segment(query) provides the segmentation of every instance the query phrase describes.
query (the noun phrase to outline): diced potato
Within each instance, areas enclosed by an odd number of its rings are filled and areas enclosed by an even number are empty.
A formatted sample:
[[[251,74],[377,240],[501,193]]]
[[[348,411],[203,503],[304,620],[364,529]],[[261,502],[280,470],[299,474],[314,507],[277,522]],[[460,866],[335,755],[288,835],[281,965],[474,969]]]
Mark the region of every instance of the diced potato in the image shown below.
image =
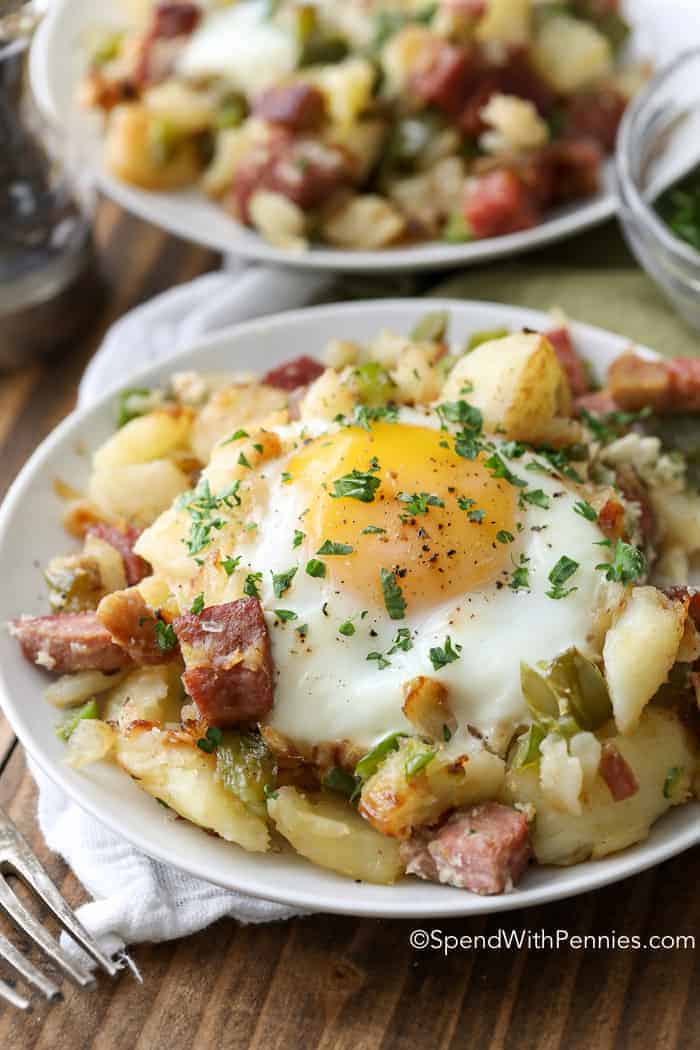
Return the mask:
[[[67,752],[64,760],[66,764],[75,769],[80,769],[87,765],[106,759],[113,754],[116,744],[116,733],[112,726],[98,719],[84,719],[79,721],[73,730],[67,742]]]
[[[491,97],[487,105],[482,108],[480,115],[483,122],[488,125],[488,129],[480,138],[480,145],[489,152],[496,153],[536,149],[545,145],[549,137],[548,127],[531,101],[514,96],[497,93]]]
[[[399,401],[410,404],[425,403],[432,401],[438,397],[440,391],[441,379],[439,372],[432,366],[425,351],[417,345],[409,345],[399,358],[395,369],[391,372],[391,376],[397,388],[396,397]]]
[[[84,547],[84,554],[89,558],[93,559],[97,565],[103,589],[107,593],[117,590],[124,589],[127,585],[126,575],[123,558],[113,545],[93,534],[86,535]]]
[[[307,246],[306,231],[306,216],[302,209],[288,198],[278,193],[258,189],[252,196],[249,205],[250,217],[253,225],[267,241],[276,246],[291,250],[302,250]]]
[[[487,0],[485,12],[477,26],[475,34],[479,41],[485,43],[493,42],[515,46],[527,44],[530,36],[531,0]]]
[[[417,753],[429,751],[429,746],[418,739],[410,738],[402,741],[398,749],[390,753],[374,775],[367,780],[362,789],[359,811],[382,834],[398,838],[408,838],[414,828],[437,821],[447,810],[496,797],[501,790],[505,768],[502,760],[481,747],[464,754],[453,753],[453,749],[437,751],[433,759],[412,777],[407,774],[407,764]]]
[[[93,466],[95,470],[102,470],[113,467],[145,462],[164,458],[176,449],[184,446],[187,442],[191,427],[191,418],[187,410],[176,414],[164,411],[154,411],[142,416],[137,417],[128,422],[118,430],[93,454]]]
[[[79,706],[89,699],[115,687],[123,679],[125,671],[114,674],[108,674],[98,671],[83,671],[72,674],[66,674],[52,682],[45,692],[45,698],[52,706],[63,709]]]
[[[482,411],[486,430],[502,429],[509,439],[536,442],[548,433],[557,417],[568,414],[571,406],[571,395],[567,379],[558,361],[555,351],[544,335],[520,333],[483,343],[458,361],[449,376],[441,394],[446,401],[464,398]],[[461,393],[466,384],[469,393]]]
[[[297,852],[316,864],[355,879],[378,884],[392,884],[399,878],[403,870],[397,841],[380,834],[355,813],[349,804],[325,797],[312,800],[293,787],[281,787],[268,802],[268,811],[280,833],[290,842]]]
[[[662,551],[653,568],[652,581],[656,587],[662,588],[679,585],[687,585],[689,580],[690,566],[688,555],[682,546],[673,545]]]
[[[325,96],[328,113],[333,123],[342,126],[352,125],[367,108],[371,100],[376,75],[374,67],[370,61],[362,57],[352,56],[340,62],[316,68],[306,78],[317,86]]]
[[[436,233],[440,222],[460,207],[464,191],[465,173],[463,161],[457,157],[447,157],[437,162],[431,169],[409,177],[393,180],[389,188],[389,195],[407,216],[419,222],[427,231]]]
[[[669,488],[651,488],[650,493],[654,510],[661,526],[664,546],[668,547],[673,545],[690,554],[700,551],[700,498],[695,492],[679,491]]]
[[[359,183],[365,180],[379,158],[386,135],[387,126],[385,121],[374,119],[363,119],[350,125],[334,125],[322,136],[327,145],[341,149],[351,160],[354,179]]]
[[[348,197],[344,203],[334,209],[324,222],[322,228],[323,235],[330,244],[343,249],[374,250],[384,248],[396,240],[405,231],[405,221],[403,217],[391,203],[381,196],[372,193]]]
[[[382,50],[381,63],[387,88],[391,94],[398,94],[405,88],[410,77],[414,72],[430,65],[440,43],[439,39],[427,27],[412,24],[403,28],[389,39]]]
[[[361,349],[360,345],[352,341],[344,339],[332,339],[326,345],[323,356],[325,364],[329,367],[339,371],[345,367],[357,363],[361,353]]]
[[[242,163],[248,159],[257,142],[264,142],[268,132],[263,127],[262,122],[249,120],[239,127],[221,130],[216,137],[213,158],[202,176],[201,185],[205,193],[212,197],[220,197],[230,189],[235,175]]]
[[[449,704],[447,687],[437,680],[424,676],[419,676],[410,680],[404,684],[404,701],[402,708],[404,715],[420,734],[437,741],[442,742],[449,738],[456,728],[456,720]]]
[[[184,700],[184,693],[180,679],[181,667],[175,664],[141,667],[122,676],[106,698],[105,716],[106,720],[118,722],[124,730],[131,722],[141,720],[156,723],[179,723],[181,706]]]
[[[313,382],[300,405],[300,416],[302,420],[315,419],[333,420],[338,415],[352,415],[355,405],[355,399],[351,390],[342,380],[341,376],[332,369],[328,369]]]
[[[671,668],[676,661],[680,643],[683,637],[687,612],[682,603],[672,601],[654,587],[646,586],[632,589],[607,634],[603,650],[605,673],[616,723],[621,733],[628,734],[637,727],[643,709],[666,679]]]
[[[158,515],[167,508],[178,495],[189,488],[189,478],[169,460],[155,460],[148,463],[139,463],[116,466],[94,472],[89,481],[89,496],[99,509],[109,516],[122,517],[138,525],[145,526],[153,522]]]
[[[569,754],[579,761],[582,773],[584,791],[590,787],[594,781],[600,764],[602,749],[600,742],[592,732],[582,732],[573,736],[569,741]]]
[[[563,93],[572,93],[612,73],[614,62],[613,50],[608,40],[591,22],[581,20],[563,13],[551,17],[544,21],[535,39],[533,53],[535,65],[541,75],[557,90]]]
[[[207,463],[214,447],[218,442],[229,437],[239,428],[248,429],[248,424],[261,420],[275,412],[285,408],[287,404],[287,392],[257,382],[232,384],[216,392],[195,419],[191,436],[191,444],[195,454],[202,463]]]
[[[569,755],[566,740],[555,734],[550,734],[540,744],[540,786],[544,797],[549,805],[554,809],[561,812],[576,815],[581,814],[582,808],[580,797],[583,785],[583,772],[581,764],[577,757]]]
[[[250,811],[216,776],[216,758],[197,747],[194,739],[186,733],[167,731],[137,724],[117,736],[116,758],[119,765],[134,778],[145,791],[164,802],[183,817],[197,825],[215,832],[228,841],[237,843],[248,851],[263,852],[269,849],[269,833],[265,822]]]
[[[181,134],[197,134],[208,130],[214,122],[216,107],[213,97],[206,92],[198,90],[181,79],[169,79],[150,88],[143,94],[143,103],[150,114],[162,120],[166,120]]]
[[[186,138],[174,144],[166,160],[154,147],[153,139],[154,119],[140,103],[116,106],[109,118],[105,142],[105,164],[110,173],[123,180],[150,190],[171,190],[193,183],[197,180],[201,166],[200,156],[195,142]]]
[[[599,775],[585,797],[580,815],[575,816],[555,808],[543,794],[536,768],[512,769],[507,774],[504,802],[535,805],[536,815],[532,831],[534,850],[538,863],[568,865],[591,858],[599,858],[645,839],[653,822],[673,805],[686,800],[697,761],[685,729],[673,712],[650,707],[645,712],[637,729],[629,736],[613,737],[615,745],[634,772],[639,784],[639,792],[624,800],[615,802],[607,785]],[[678,785],[665,797],[664,790],[669,773],[680,769]]]

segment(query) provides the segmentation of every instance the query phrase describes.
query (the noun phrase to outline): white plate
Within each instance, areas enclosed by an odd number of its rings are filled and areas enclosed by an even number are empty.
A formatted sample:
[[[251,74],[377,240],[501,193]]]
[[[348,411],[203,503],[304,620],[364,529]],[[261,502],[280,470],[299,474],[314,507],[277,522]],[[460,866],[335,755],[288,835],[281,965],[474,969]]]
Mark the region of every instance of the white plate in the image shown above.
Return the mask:
[[[99,139],[99,121],[94,115],[79,111],[75,104],[76,88],[85,66],[84,33],[88,27],[111,20],[119,21],[114,10],[96,10],[93,0],[52,0],[52,5],[33,43],[30,68],[32,85],[39,106],[49,119],[72,138],[92,169],[101,188],[125,208],[172,233],[224,253],[234,253],[251,260],[299,268],[347,271],[410,271],[455,267],[513,255],[555,241],[586,229],[612,216],[616,207],[611,160],[604,168],[604,191],[593,199],[555,211],[545,222],[532,230],[462,245],[452,245],[436,242],[385,251],[340,251],[318,246],[297,254],[274,248],[252,231],[239,224],[197,190],[163,193],[148,192],[115,179],[103,169]],[[635,27],[633,52],[652,56],[659,63],[700,37],[696,10],[687,9],[695,0],[673,0],[672,4],[657,5],[656,0],[626,0],[625,4]]]
[[[0,635],[0,702],[22,744],[46,773],[83,808],[149,855],[226,887],[311,910],[393,917],[441,916],[495,912],[532,905],[594,889],[654,865],[700,841],[700,803],[675,809],[655,826],[649,839],[618,855],[569,868],[532,868],[513,894],[484,898],[459,890],[407,879],[392,888],[357,883],[312,866],[298,856],[249,854],[182,821],[175,821],[121,772],[105,764],[78,773],[63,766],[64,745],[55,737],[56,714],[42,698],[47,675],[24,660],[16,643],[4,631]],[[153,368],[134,378],[137,386],[162,382],[175,368],[228,369],[262,369],[286,359],[295,352],[319,353],[328,339],[340,333],[349,339],[367,340],[384,326],[407,332],[426,309],[449,308],[452,336],[462,342],[471,332],[503,326],[545,328],[552,324],[545,314],[493,304],[427,300],[391,300],[319,307],[249,322],[210,338],[159,368]],[[41,565],[70,546],[60,524],[61,505],[51,486],[55,478],[63,478],[80,489],[89,474],[88,453],[113,433],[113,396],[109,396],[93,407],[72,414],[40,446],[19,475],[0,510],[0,622],[22,613],[38,614],[48,610]],[[600,373],[627,345],[624,338],[590,327],[574,324],[573,335]]]

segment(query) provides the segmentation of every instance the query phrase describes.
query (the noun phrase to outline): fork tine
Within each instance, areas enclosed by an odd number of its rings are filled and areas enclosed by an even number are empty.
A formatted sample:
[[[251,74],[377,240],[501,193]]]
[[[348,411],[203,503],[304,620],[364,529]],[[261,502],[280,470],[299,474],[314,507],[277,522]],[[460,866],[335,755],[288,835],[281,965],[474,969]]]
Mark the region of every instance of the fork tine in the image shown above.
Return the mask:
[[[5,879],[0,876],[0,905],[20,929],[55,963],[71,978],[81,987],[88,987],[95,983],[92,975],[86,973],[70,959],[58,943],[26,908],[10,888]]]
[[[6,841],[11,836],[8,847],[5,852],[6,866],[17,874],[31,888],[35,891],[70,935],[112,978],[119,972],[119,968],[102,950],[97,942],[82,925],[57,889],[43,866],[36,857],[23,837],[0,809],[0,837],[4,836]]]
[[[9,985],[0,980],[0,1000],[4,1000],[11,1005],[23,1010],[29,1010],[30,1006],[29,1000],[25,998],[18,993]]]
[[[60,989],[38,969],[8,940],[0,933],[0,956],[8,963],[29,983],[35,986],[49,1001],[55,1001],[61,997]],[[10,986],[4,986],[6,990]]]

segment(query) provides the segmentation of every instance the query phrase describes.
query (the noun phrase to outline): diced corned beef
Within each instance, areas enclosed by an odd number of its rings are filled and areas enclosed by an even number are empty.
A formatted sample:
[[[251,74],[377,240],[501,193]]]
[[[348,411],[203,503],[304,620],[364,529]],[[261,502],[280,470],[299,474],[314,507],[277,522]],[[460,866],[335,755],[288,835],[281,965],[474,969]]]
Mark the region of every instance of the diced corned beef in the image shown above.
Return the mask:
[[[438,830],[420,829],[409,841],[401,844],[401,854],[407,873],[485,895],[502,893],[515,885],[525,870],[532,854],[528,825],[525,816],[515,809],[493,802],[486,802],[455,813]]]
[[[626,99],[617,91],[609,87],[605,87],[575,95],[568,104],[566,116],[566,135],[586,137],[595,140],[601,148],[610,154],[614,149],[618,128],[627,104]]]
[[[199,614],[186,614],[175,620],[173,626],[180,643],[186,669],[182,681],[203,717],[211,726],[224,728],[262,719],[273,706],[273,671],[269,636],[260,602],[255,598],[247,597],[228,603],[206,608]]]
[[[127,653],[116,645],[93,611],[86,612],[58,614],[31,618],[22,618],[11,622],[9,626],[10,632],[19,642],[24,655],[29,661],[57,674],[71,673],[86,670],[114,671],[129,666],[131,661]]]
[[[323,365],[309,356],[301,355],[269,371],[263,378],[263,383],[283,390],[292,391],[300,387],[308,385],[321,375],[325,370]]]
[[[149,607],[136,586],[125,590],[117,591],[105,596],[100,603],[97,610],[97,617],[114,642],[129,654],[135,664],[142,666],[160,664],[170,661],[178,656],[178,647],[174,640],[172,645],[168,643],[167,625],[157,626],[159,621],[154,610]]]
[[[279,193],[306,210],[322,205],[340,186],[351,182],[351,166],[347,156],[341,150],[310,139],[291,139],[287,130],[280,128],[277,136],[273,138],[267,148],[262,149],[247,162],[241,165],[235,175],[232,188],[232,203],[235,211],[246,223],[250,218],[248,209],[251,197],[258,190],[267,190]]]
[[[413,73],[410,79],[410,88],[413,94],[424,103],[435,106],[456,119],[464,105],[472,74],[469,51],[445,42],[439,42],[436,46],[430,63],[425,68]]]
[[[623,537],[625,529],[625,510],[623,504],[618,500],[613,498],[606,501],[598,513],[598,524],[601,530],[608,539],[618,539]]]
[[[161,38],[171,38],[191,34],[198,25],[202,15],[201,9],[197,4],[184,2],[180,3],[163,2],[155,5],[152,15],[151,31],[154,37]]]
[[[634,772],[615,744],[611,742],[607,742],[603,745],[599,769],[600,774],[605,781],[615,801],[622,801],[636,794],[639,789],[639,785]]]
[[[588,394],[576,399],[575,406],[576,411],[579,415],[584,411],[596,417],[601,417],[619,410],[619,406],[612,396],[609,390],[602,390]]]
[[[113,546],[122,557],[127,582],[131,587],[152,573],[151,565],[135,553],[133,549],[142,531],[133,526],[127,526],[125,530],[100,522],[88,526],[87,535],[94,535]]]
[[[634,411],[649,407],[655,411],[668,414],[700,411],[700,358],[676,358],[664,361],[649,361],[631,352],[622,355],[613,362],[608,373],[609,392],[622,409]]]
[[[600,179],[603,156],[600,146],[591,138],[567,138],[546,146],[541,153],[541,164],[549,169],[547,181],[550,190],[549,205],[596,195],[600,189]]]
[[[673,601],[678,601],[683,603],[688,602],[688,612],[696,626],[700,628],[700,589],[694,587],[682,586],[675,586],[663,589],[663,593]]]
[[[588,373],[582,360],[574,347],[569,330],[565,326],[545,333],[555,351],[559,362],[567,376],[572,392],[575,397],[581,396],[589,392],[590,388]]]
[[[279,124],[294,131],[305,131],[317,128],[325,116],[325,99],[320,89],[311,84],[297,83],[269,88],[256,98],[253,107],[253,114],[273,123]]]
[[[635,469],[631,466],[626,465],[616,470],[616,484],[626,501],[639,505],[639,525],[645,544],[653,545],[658,537],[658,521],[649,494],[648,488]]]
[[[499,236],[531,228],[538,224],[540,215],[532,194],[514,171],[500,169],[468,181],[463,207],[464,217],[474,237],[478,239]]]
[[[461,106],[458,122],[459,127],[463,134],[469,138],[476,139],[486,129],[486,125],[481,115],[482,111],[493,95],[499,92],[499,80],[496,75],[484,73],[469,89]]]

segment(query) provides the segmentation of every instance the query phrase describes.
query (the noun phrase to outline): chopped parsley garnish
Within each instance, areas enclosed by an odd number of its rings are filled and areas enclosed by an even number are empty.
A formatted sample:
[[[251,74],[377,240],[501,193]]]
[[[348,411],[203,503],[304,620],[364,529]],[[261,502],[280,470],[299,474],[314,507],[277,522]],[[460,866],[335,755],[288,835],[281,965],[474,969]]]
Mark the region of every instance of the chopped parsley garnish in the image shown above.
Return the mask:
[[[385,606],[391,619],[396,620],[403,619],[405,615],[406,603],[401,590],[397,582],[396,574],[392,571],[381,568],[380,575]]]
[[[296,629],[296,631],[299,635],[301,640],[305,639],[308,633],[309,627],[307,623],[299,625]]]
[[[502,478],[512,485],[518,487],[525,488],[527,483],[512,473],[502,458],[498,453],[493,453],[489,458],[484,461],[484,465],[490,472],[494,478]]]
[[[225,445],[241,439],[249,437],[249,433],[243,429],[238,429],[227,439],[220,444]]]
[[[443,740],[448,743],[452,737],[452,732],[447,724],[443,724],[442,730]]]
[[[521,458],[526,451],[526,446],[520,442],[516,441],[510,441],[505,443],[501,447],[501,453],[509,459]]]
[[[240,465],[246,468],[251,469],[251,465],[246,457],[242,451],[239,455],[237,462],[239,466]]]
[[[198,555],[211,541],[211,529],[221,530],[226,522],[214,514],[224,506],[230,509],[241,504],[241,499],[238,493],[241,481],[235,480],[231,486],[217,495],[212,494],[208,479],[202,479],[194,490],[183,494],[176,503],[177,510],[186,509],[191,519],[189,537],[184,541],[191,556]]]
[[[205,606],[205,601],[203,592],[200,592],[195,598],[191,606],[190,611],[191,614],[198,615],[201,613]]]
[[[585,448],[581,446],[572,446],[567,449],[538,448],[537,453],[545,458],[553,470],[570,479],[579,484],[583,482],[583,478],[580,475],[570,464],[570,459],[586,459],[586,453]],[[532,469],[532,463],[528,468]]]
[[[326,567],[325,563],[316,558],[312,558],[308,562],[305,570],[308,575],[315,578],[323,578],[326,574]]]
[[[275,609],[274,612],[276,617],[282,622],[288,622],[297,619],[298,615],[294,612],[290,610],[280,609]]]
[[[293,549],[297,549],[302,543],[305,538],[305,533],[299,530],[295,530],[293,540]]]
[[[325,540],[321,547],[317,550],[316,554],[330,556],[338,556],[347,555],[353,553],[353,547],[348,544],[340,542],[336,542],[329,540]]]
[[[467,516],[470,522],[479,524],[483,522],[485,515],[485,511],[478,509],[468,511]]]
[[[292,480],[292,476],[290,472],[286,471],[281,473],[281,479],[282,483],[286,484]]]
[[[499,530],[496,535],[497,541],[503,544],[512,543],[515,538],[513,534],[506,530]]]
[[[434,647],[429,650],[429,656],[434,670],[438,671],[449,664],[458,660],[463,647],[457,643],[454,647],[449,634],[445,640],[444,647]]]
[[[442,420],[458,424],[461,429],[455,437],[455,452],[461,457],[473,461],[484,448],[482,440],[483,416],[479,409],[463,400],[454,402],[446,402],[437,406],[437,410]]]
[[[213,753],[221,742],[223,737],[221,729],[214,727],[209,727],[204,737],[197,740],[196,745],[203,751],[209,754]]]
[[[647,563],[644,553],[637,547],[622,540],[618,539],[615,547],[613,561],[609,563],[601,563],[595,567],[604,572],[608,581],[626,584],[634,582],[645,576],[647,572]]]
[[[155,622],[155,630],[158,647],[162,652],[169,652],[176,648],[178,641],[172,624],[167,624],[158,618]]]
[[[435,495],[424,492],[417,493],[399,492],[398,499],[402,502],[407,504],[407,509],[405,513],[401,514],[401,520],[405,522],[418,515],[428,513],[429,506],[445,507],[444,501]]]
[[[278,792],[269,784],[267,783],[263,785],[263,792],[265,800],[273,800],[273,801],[278,799]]]
[[[220,564],[228,576],[230,577],[240,564],[241,556],[232,557],[228,556],[225,558],[221,559]]]
[[[410,629],[406,628],[399,628],[390,648],[387,650],[386,654],[376,651],[369,653],[366,658],[369,661],[376,661],[378,669],[381,670],[392,665],[389,657],[400,651],[410,651],[413,647]]]
[[[664,780],[663,791],[663,797],[666,799],[671,799],[676,788],[681,780],[683,773],[683,768],[676,766],[669,769]]]
[[[254,573],[249,573],[246,577],[243,588],[244,594],[248,596],[260,599],[259,584],[262,580],[262,572],[256,572]]]
[[[457,501],[460,509],[467,511],[468,520],[475,523],[481,523],[485,516],[485,512],[480,509],[474,509],[476,500],[468,497],[459,497]]]
[[[339,626],[338,631],[340,634],[346,637],[350,637],[354,635],[356,631],[355,625],[353,624],[351,620],[346,620]]]
[[[549,574],[548,578],[553,587],[546,593],[548,597],[557,600],[567,597],[567,596],[578,589],[575,587],[565,589],[565,585],[568,581],[575,573],[579,567],[579,563],[564,554],[558,561]]]
[[[527,566],[529,558],[521,554],[519,560],[511,574],[511,578],[509,586],[512,590],[516,591],[524,589],[529,589],[530,585],[529,578],[529,570]]]
[[[405,773],[408,780],[424,770],[429,763],[435,758],[436,750],[426,750],[414,754],[409,757],[405,764]]]
[[[358,779],[341,767],[335,767],[331,768],[324,777],[323,782],[324,786],[329,789],[350,798],[354,796],[359,784]]]
[[[528,490],[521,493],[519,499],[520,506],[523,507],[525,502],[543,509],[548,509],[550,506],[550,498],[540,489]]]
[[[362,427],[367,430],[371,430],[370,423],[379,421],[394,422],[398,419],[398,406],[392,403],[377,406],[360,405],[355,408],[354,415],[351,422]]]
[[[374,501],[376,491],[381,484],[381,480],[368,471],[364,472],[354,468],[350,473],[333,481],[334,492],[330,494],[332,498],[351,498],[368,503]]]
[[[362,529],[361,534],[381,534],[386,533],[386,529],[373,525],[369,525]]]
[[[273,591],[276,598],[282,597],[289,588],[297,570],[296,566],[286,571],[279,573],[272,573]]]
[[[598,514],[588,501],[580,500],[574,504],[574,512],[587,520],[594,522],[598,521]]]
[[[636,412],[613,411],[599,416],[593,415],[585,409],[581,411],[581,418],[597,440],[603,444],[608,444],[617,439],[622,433],[627,428],[633,423],[641,421],[649,417],[652,413],[652,409],[648,407]]]

